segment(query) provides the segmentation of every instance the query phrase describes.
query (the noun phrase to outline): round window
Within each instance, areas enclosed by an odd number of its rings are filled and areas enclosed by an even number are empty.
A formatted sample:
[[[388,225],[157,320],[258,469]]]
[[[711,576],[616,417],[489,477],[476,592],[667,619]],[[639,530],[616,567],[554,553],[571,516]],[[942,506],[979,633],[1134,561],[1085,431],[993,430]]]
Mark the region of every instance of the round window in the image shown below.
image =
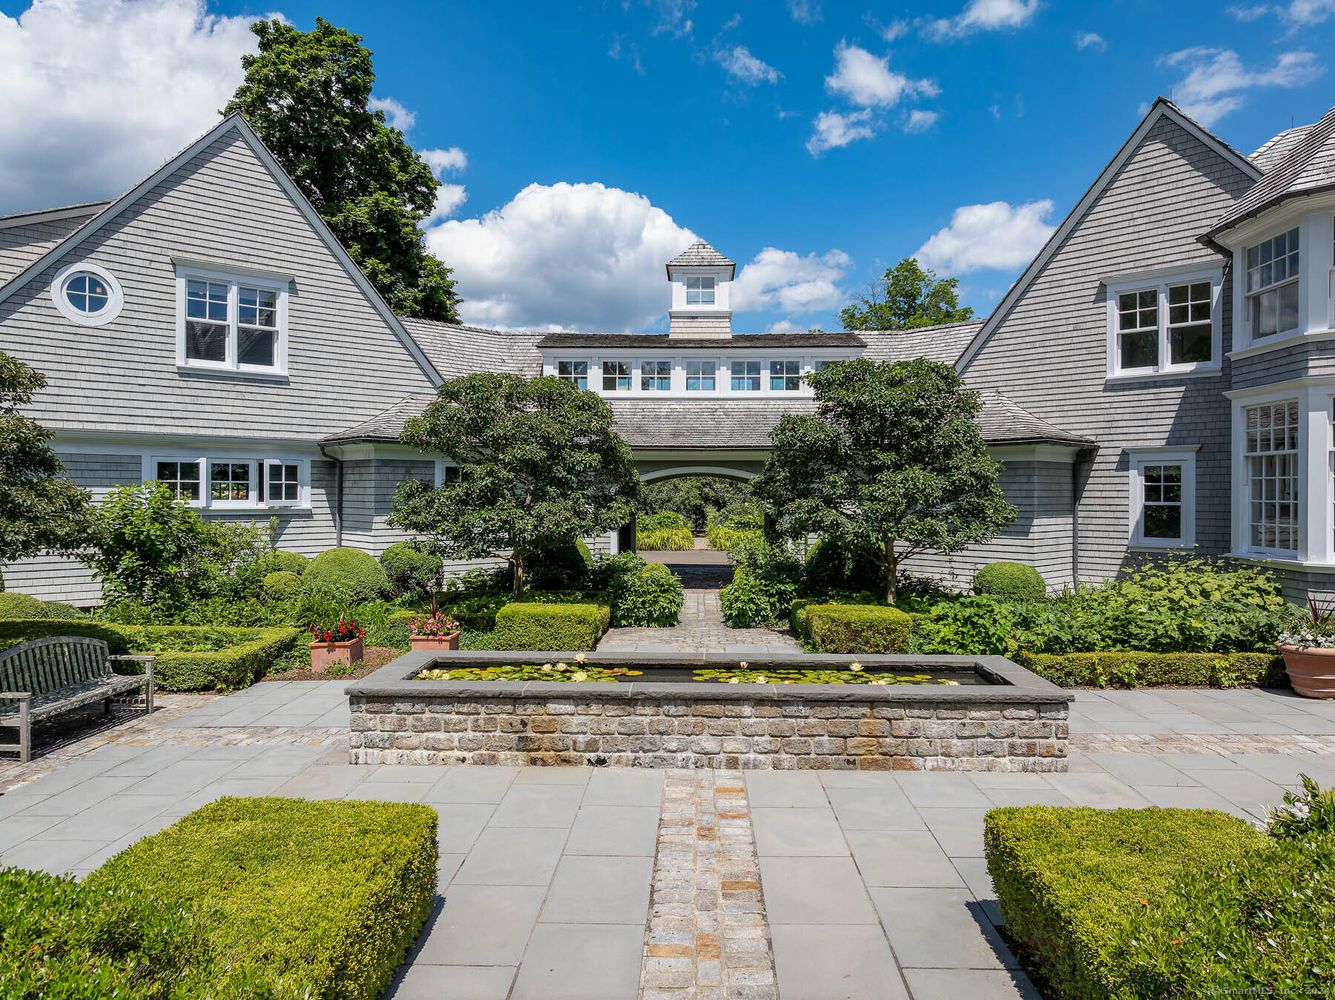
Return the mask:
[[[123,301],[122,289],[114,276],[101,267],[87,263],[78,263],[64,268],[56,276],[51,286],[51,297],[58,310],[69,319],[81,325],[98,326],[111,322],[119,314]]]

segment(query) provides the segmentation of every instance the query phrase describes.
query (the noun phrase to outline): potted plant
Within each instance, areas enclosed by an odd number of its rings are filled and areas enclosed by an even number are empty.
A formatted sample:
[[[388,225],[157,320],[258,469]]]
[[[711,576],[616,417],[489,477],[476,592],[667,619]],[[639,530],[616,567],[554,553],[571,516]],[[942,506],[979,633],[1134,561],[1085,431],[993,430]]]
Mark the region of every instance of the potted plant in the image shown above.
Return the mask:
[[[459,650],[460,628],[459,622],[443,612],[434,613],[417,617],[410,622],[412,650],[419,651]]]
[[[1306,697],[1331,699],[1335,697],[1335,607],[1323,607],[1309,597],[1306,611],[1294,611],[1293,620],[1277,639],[1291,685],[1297,693]]]
[[[314,627],[310,629],[313,639],[311,643],[311,671],[317,674],[324,673],[331,664],[341,663],[350,665],[364,659],[363,637],[366,631],[351,620],[340,620],[337,626],[331,629],[321,629]]]

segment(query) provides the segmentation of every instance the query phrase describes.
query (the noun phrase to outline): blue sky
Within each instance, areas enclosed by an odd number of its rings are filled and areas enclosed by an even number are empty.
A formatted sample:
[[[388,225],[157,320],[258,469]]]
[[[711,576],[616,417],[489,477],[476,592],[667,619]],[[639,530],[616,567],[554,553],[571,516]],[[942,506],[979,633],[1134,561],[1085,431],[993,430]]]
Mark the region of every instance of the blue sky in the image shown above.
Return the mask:
[[[375,53],[379,96],[418,149],[429,151],[445,185],[429,242],[458,272],[466,319],[488,325],[660,330],[668,297],[661,262],[696,234],[740,263],[736,330],[837,328],[837,309],[890,263],[920,250],[941,272],[959,274],[964,301],[985,313],[1159,95],[1168,94],[1246,153],[1283,127],[1316,119],[1335,101],[1327,60],[1335,22],[1335,0],[1286,0],[1272,4],[967,0],[914,3],[647,0],[577,3],[198,3],[193,0],[50,0],[33,8],[0,0],[0,91],[19,96],[0,142],[0,212],[115,194],[211,124],[239,74],[235,58],[250,45],[244,18],[274,11],[305,28],[317,14],[361,34]],[[16,120],[45,139],[21,143]],[[117,45],[133,48],[139,58],[117,58]],[[90,66],[76,59],[85,35]]]

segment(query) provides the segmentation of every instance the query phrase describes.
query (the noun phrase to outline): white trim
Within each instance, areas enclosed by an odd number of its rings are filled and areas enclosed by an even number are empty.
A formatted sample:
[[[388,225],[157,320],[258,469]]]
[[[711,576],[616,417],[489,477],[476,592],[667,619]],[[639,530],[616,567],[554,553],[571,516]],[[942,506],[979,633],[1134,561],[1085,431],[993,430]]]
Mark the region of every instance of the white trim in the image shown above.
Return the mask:
[[[220,372],[273,377],[287,376],[288,338],[288,302],[290,286],[288,280],[263,278],[229,269],[210,270],[179,264],[175,268],[177,370]],[[228,285],[227,339],[224,360],[220,362],[188,358],[186,351],[186,315],[187,289],[189,280],[195,280]],[[275,365],[265,366],[240,364],[238,353],[239,323],[239,289],[243,286],[267,290],[275,294],[276,332],[274,350]]]
[[[1169,102],[1160,97],[1151,109],[1057,229],[1011,287],[964,350],[955,365],[958,371],[964,371],[1004,319],[1008,316],[1028,287],[1042,271],[1121,169],[1139,147],[1154,125],[1163,117],[1167,117],[1256,181],[1263,173],[1253,163],[1183,114]]]
[[[102,212],[111,203],[106,201],[22,213],[0,218],[0,229],[15,228],[74,218],[87,218]]]
[[[698,475],[711,475],[750,481],[759,473],[723,466],[701,465],[686,465],[678,467],[651,471],[640,475],[641,482],[650,482],[658,479]]]
[[[212,259],[186,257],[173,255],[170,258],[178,272],[182,269],[197,273],[213,273],[236,277],[251,278],[277,285],[290,284],[296,281],[295,275]]]
[[[1183,449],[1171,449],[1159,447],[1143,449],[1128,449],[1129,497],[1129,515],[1128,546],[1135,548],[1160,549],[1193,547],[1195,543],[1196,471],[1196,446]],[[1181,494],[1180,505],[1181,515],[1180,536],[1174,539],[1147,538],[1143,533],[1144,489],[1144,467],[1149,465],[1178,465],[1181,469]]]
[[[1005,445],[989,446],[987,450],[990,457],[1003,463],[1010,461],[1028,461],[1073,464],[1077,459],[1083,446],[1071,445],[1039,444],[1020,444],[1018,445]]]
[[[101,266],[81,260],[60,269],[53,278],[49,290],[54,305],[61,314],[78,325],[89,327],[101,327],[115,320],[123,307],[124,301],[123,289],[114,275]],[[108,301],[103,308],[93,313],[80,312],[69,303],[65,295],[65,282],[81,273],[90,273],[101,279],[108,287]]]
[[[141,481],[148,482],[156,479],[156,462],[163,461],[200,463],[201,502],[190,504],[203,512],[231,513],[242,512],[264,512],[288,509],[307,510],[311,509],[311,458],[304,456],[233,442],[223,447],[211,447],[205,450],[184,445],[145,448],[141,446],[128,450],[126,454],[138,454],[141,461]],[[210,496],[211,463],[248,464],[250,501],[212,500]],[[264,502],[258,501],[261,476],[266,465],[279,463],[298,465],[299,497],[297,501],[270,502],[267,497]]]
[[[1232,400],[1261,402],[1291,396],[1305,389],[1319,387],[1335,387],[1335,376],[1304,376],[1296,378],[1245,388],[1225,391],[1221,394]]]
[[[1335,339],[1335,328],[1276,335],[1265,339],[1258,343],[1229,352],[1226,357],[1232,360],[1240,360],[1308,342],[1320,342]]]
[[[1216,375],[1222,371],[1222,303],[1223,267],[1194,270],[1182,268],[1165,269],[1154,279],[1105,280],[1107,325],[1107,381],[1138,380],[1148,378],[1168,378],[1185,375]],[[1210,292],[1211,353],[1209,361],[1174,364],[1170,362],[1170,327],[1168,294],[1170,287],[1209,282]],[[1125,369],[1120,368],[1118,300],[1121,294],[1153,290],[1156,296],[1157,346],[1157,363],[1153,368]]]

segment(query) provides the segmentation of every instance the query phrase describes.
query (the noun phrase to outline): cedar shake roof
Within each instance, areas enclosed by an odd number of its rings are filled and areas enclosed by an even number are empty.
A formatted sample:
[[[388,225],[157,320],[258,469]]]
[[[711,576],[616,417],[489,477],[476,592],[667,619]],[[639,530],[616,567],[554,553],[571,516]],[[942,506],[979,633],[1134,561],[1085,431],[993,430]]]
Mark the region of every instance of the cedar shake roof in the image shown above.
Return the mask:
[[[678,266],[705,267],[725,267],[729,269],[730,279],[735,272],[735,262],[720,253],[704,241],[697,241],[667,263],[668,274],[670,279],[672,268]]]
[[[628,334],[554,333],[545,335],[536,345],[540,348],[577,348],[581,347],[645,349],[658,348],[675,350],[681,348],[703,348],[726,352],[736,349],[775,349],[813,347],[844,348],[854,349],[866,347],[866,342],[859,334],[842,332],[838,333],[813,332],[809,333],[738,334],[727,337],[692,338],[662,334]]]
[[[1249,159],[1264,172],[1268,172],[1286,157],[1311,126],[1305,125],[1284,130],[1270,139],[1250,155]]]

